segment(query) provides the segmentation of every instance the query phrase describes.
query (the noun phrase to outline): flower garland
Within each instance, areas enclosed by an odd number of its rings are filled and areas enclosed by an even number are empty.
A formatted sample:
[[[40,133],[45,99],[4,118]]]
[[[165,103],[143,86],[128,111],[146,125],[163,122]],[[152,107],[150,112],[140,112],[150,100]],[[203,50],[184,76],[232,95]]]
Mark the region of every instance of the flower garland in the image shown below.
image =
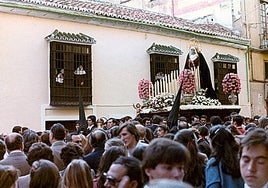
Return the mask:
[[[224,77],[222,81],[223,92],[226,94],[231,94],[229,93],[238,94],[241,92],[241,84],[240,79],[238,75],[234,73],[227,73]]]
[[[149,99],[149,88],[150,90],[150,96],[152,93],[152,84],[149,80],[145,79],[141,79],[138,84],[138,90],[139,98],[142,99]]]
[[[179,76],[178,81],[179,85],[183,84],[182,85],[182,93],[185,94],[192,94],[194,93],[196,88],[195,87],[195,76],[193,71],[189,69],[184,69]]]

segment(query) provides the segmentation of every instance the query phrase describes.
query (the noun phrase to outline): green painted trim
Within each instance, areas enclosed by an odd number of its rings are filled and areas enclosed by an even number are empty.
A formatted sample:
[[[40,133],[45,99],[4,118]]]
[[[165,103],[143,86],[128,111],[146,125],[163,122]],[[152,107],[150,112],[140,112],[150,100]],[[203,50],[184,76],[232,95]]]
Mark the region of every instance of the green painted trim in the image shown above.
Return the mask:
[[[248,46],[246,51],[245,53],[246,67],[246,74],[247,88],[247,102],[250,102],[250,88],[249,73],[249,56],[250,46]]]

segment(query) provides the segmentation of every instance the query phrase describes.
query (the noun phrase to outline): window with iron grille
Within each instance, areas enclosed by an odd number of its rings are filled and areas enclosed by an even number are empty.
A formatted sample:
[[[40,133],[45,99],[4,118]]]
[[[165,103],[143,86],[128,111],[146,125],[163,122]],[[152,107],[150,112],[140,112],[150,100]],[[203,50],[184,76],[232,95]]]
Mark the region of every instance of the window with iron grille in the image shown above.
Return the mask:
[[[215,91],[217,95],[220,102],[225,105],[230,104],[230,103],[228,100],[228,95],[223,92],[222,81],[224,77],[227,73],[237,73],[237,62],[239,62],[239,58],[229,54],[223,54],[217,53],[210,59],[213,61],[214,65],[214,81]]]
[[[266,0],[261,0],[260,3],[260,12],[259,10],[260,14],[260,48],[265,49],[263,48],[268,48],[268,1]]]
[[[265,79],[268,80],[268,62],[267,61],[263,62],[265,63]]]
[[[50,44],[50,105],[79,105],[79,91],[80,89],[83,99],[84,105],[88,105],[92,104],[92,70],[91,49],[91,45],[86,45],[67,43],[59,42],[54,42],[53,40]]]
[[[237,64],[235,63],[219,62],[215,62],[214,65],[214,75],[215,91],[218,97],[220,102],[225,105],[231,104],[230,103],[228,100],[228,95],[224,93],[223,92],[222,81],[224,77],[227,73],[237,73]]]
[[[151,81],[152,83],[156,83],[154,82],[159,79],[166,74],[170,74],[172,72],[170,71],[179,70],[179,58],[178,56],[174,56],[158,54],[151,54],[150,57],[150,63]]]

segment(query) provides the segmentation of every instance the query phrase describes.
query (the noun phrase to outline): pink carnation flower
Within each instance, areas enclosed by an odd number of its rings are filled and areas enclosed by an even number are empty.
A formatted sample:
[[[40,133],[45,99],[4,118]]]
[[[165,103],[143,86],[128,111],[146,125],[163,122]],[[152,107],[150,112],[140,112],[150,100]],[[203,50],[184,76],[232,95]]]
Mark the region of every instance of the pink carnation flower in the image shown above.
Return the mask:
[[[179,76],[178,81],[179,85],[183,84],[182,85],[182,93],[185,94],[190,94],[194,93],[196,88],[195,87],[195,76],[193,71],[189,69],[184,69]]]
[[[232,93],[235,94],[239,94],[241,91],[241,84],[240,79],[237,74],[233,73],[227,73],[224,77],[222,81],[223,92],[226,94]]]

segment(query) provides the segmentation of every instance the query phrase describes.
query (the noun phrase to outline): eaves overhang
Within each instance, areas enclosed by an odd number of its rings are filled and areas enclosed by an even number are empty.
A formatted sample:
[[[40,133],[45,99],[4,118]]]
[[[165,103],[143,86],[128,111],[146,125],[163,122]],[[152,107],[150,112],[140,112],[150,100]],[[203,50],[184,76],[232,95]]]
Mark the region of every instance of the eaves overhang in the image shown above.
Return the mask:
[[[183,39],[189,39],[194,38],[202,42],[232,46],[236,48],[246,49],[250,42],[248,39],[235,35],[229,30],[218,24],[195,24],[183,19],[155,13],[138,9],[135,9],[123,6],[114,5],[110,3],[106,3],[94,1],[64,0],[0,0],[0,12],[2,12],[47,18],[61,20],[65,20],[96,25],[101,26],[132,30],[141,32],[154,33],[169,36],[179,37]]]
[[[91,45],[96,43],[95,39],[85,34],[81,33],[76,34],[74,33],[64,32],[58,31],[57,28],[54,32],[46,37],[45,38],[47,41],[52,42],[54,41],[59,42],[74,43],[78,44]]]
[[[239,62],[239,58],[229,54],[223,54],[217,53],[211,58],[212,62],[222,62],[231,63],[235,63]]]
[[[179,49],[171,45],[162,45],[154,43],[153,43],[149,49],[147,51],[148,54],[159,54],[166,55],[177,56],[182,55],[182,51]]]

